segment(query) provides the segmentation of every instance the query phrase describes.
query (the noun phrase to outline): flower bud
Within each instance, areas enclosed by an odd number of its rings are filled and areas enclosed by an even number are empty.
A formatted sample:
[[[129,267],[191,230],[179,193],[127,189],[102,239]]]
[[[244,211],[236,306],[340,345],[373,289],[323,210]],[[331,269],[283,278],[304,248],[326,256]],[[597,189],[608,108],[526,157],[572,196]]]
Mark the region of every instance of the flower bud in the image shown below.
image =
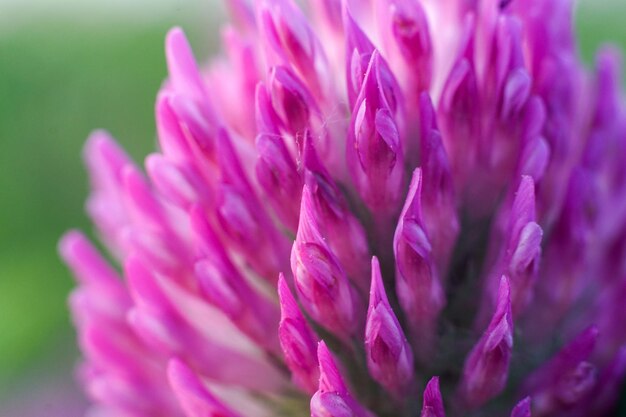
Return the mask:
[[[485,332],[469,354],[465,362],[460,388],[462,398],[469,408],[477,408],[500,393],[504,388],[507,380],[513,345],[513,325],[511,307],[511,291],[508,277],[503,276],[500,281],[496,310],[490,323]]]
[[[317,344],[318,338],[305,319],[288,287],[284,278],[281,273],[278,284],[278,291],[281,309],[281,319],[278,328],[280,342],[287,365],[291,371],[294,382],[302,389],[311,395],[318,389],[319,373],[319,365],[317,357]]]
[[[215,397],[202,383],[198,376],[181,361],[177,359],[172,359],[169,362],[167,375],[173,391],[186,415],[189,417],[237,417],[240,415],[233,412]]]
[[[369,250],[365,231],[361,223],[351,211],[339,187],[323,165],[311,141],[306,138],[304,148],[305,181],[311,194],[314,212],[321,233],[353,284],[365,295],[369,289]]]
[[[346,6],[344,7],[343,16],[345,30],[346,48],[346,79],[348,95],[348,103],[351,108],[354,108],[365,77],[370,60],[375,48],[371,42],[356,23],[350,13]]]
[[[423,395],[423,405],[420,417],[445,417],[443,401],[439,386],[439,377],[433,377],[428,382]]]
[[[347,161],[355,186],[361,197],[376,218],[380,220],[394,212],[399,202],[400,193],[404,184],[404,174],[403,131],[396,114],[403,99],[395,93],[395,81],[386,64],[378,52],[374,51],[371,56],[360,91],[353,110],[347,141]]]
[[[350,283],[338,260],[321,236],[314,213],[311,191],[306,184],[303,189],[303,193],[298,232],[291,252],[291,264],[297,294],[304,308],[311,317],[322,326],[343,340],[347,340],[352,336],[356,334],[362,324],[362,314],[359,307],[360,301],[356,292]]]
[[[438,274],[437,268],[432,259],[432,248],[422,213],[422,171],[418,168],[414,172],[405,204],[401,213],[395,233],[393,246],[396,262],[396,293],[401,306],[405,313],[414,348],[419,356],[428,357],[433,346],[438,315],[445,305],[445,298]]]
[[[420,149],[423,178],[422,204],[427,232],[431,239],[433,248],[433,258],[444,275],[458,235],[460,227],[457,211],[457,204],[449,160],[443,145],[440,132],[437,126],[435,113],[429,94],[423,93],[420,97]]]
[[[311,417],[374,417],[371,413],[360,405],[352,396],[349,392],[346,386],[343,378],[330,352],[322,340],[318,345],[318,358],[320,366],[320,372],[319,389],[311,399]]]
[[[315,97],[322,98],[326,93],[328,82],[327,59],[318,40],[298,6],[291,0],[279,0],[269,1],[260,1],[257,10],[257,19],[263,41],[267,43],[266,51],[271,65],[282,64],[290,64],[310,89]]]
[[[378,382],[389,392],[398,399],[402,399],[413,380],[413,353],[400,324],[388,301],[384,287],[380,270],[380,266],[377,257],[372,257],[372,279],[365,333],[365,344],[367,363],[370,374]]]
[[[303,181],[291,151],[280,132],[279,121],[270,103],[267,90],[260,84],[257,89],[256,99],[257,113],[257,125],[259,133],[256,139],[256,147],[259,155],[256,165],[256,176],[268,200],[282,223],[290,230],[294,232],[297,228],[299,213],[299,203]]]

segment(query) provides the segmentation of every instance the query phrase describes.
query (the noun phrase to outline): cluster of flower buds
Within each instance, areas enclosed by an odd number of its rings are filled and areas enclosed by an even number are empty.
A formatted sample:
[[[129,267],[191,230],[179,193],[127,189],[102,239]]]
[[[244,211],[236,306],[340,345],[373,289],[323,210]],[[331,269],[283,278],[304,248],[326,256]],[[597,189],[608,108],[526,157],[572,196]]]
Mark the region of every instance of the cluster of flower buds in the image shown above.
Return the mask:
[[[626,306],[626,108],[621,95],[620,54],[607,47],[598,54],[595,71],[587,71],[578,59],[572,27],[572,0],[226,0],[233,22],[223,30],[224,53],[200,68],[181,29],[172,29],[165,40],[169,76],[157,97],[156,110],[159,150],[145,160],[145,174],[105,132],[95,132],[84,149],[93,188],[86,209],[119,271],[79,232],[71,231],[61,240],[60,253],[79,281],[70,299],[84,361],[78,375],[94,405],[91,415],[101,417],[290,417],[412,417],[507,415],[525,417],[612,415],[626,371]]]

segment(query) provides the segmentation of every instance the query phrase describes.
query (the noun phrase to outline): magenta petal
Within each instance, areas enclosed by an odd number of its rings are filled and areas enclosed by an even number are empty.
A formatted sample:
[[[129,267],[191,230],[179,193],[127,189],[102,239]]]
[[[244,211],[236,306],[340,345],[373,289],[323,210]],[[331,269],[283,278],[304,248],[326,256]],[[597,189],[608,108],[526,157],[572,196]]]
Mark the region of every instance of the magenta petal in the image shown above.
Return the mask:
[[[174,88],[182,93],[191,97],[198,97],[204,95],[204,86],[199,73],[193,53],[184,33],[181,28],[174,28],[168,33],[166,41],[166,52],[168,69]]]
[[[313,31],[296,3],[291,0],[258,1],[257,12],[257,18],[263,39],[268,44],[267,51],[273,64],[290,64],[293,68],[307,84],[315,96],[323,98],[327,85],[327,59],[316,35]]]
[[[184,363],[177,359],[173,359],[169,362],[168,371],[168,377],[173,390],[187,417],[236,417],[239,416],[224,405],[213,395],[208,390],[194,373]]]
[[[365,295],[369,289],[369,251],[366,233],[360,221],[350,210],[341,190],[326,169],[319,158],[311,140],[305,139],[303,160],[305,168],[305,182],[311,193],[314,211],[322,235],[346,272],[352,283]]]
[[[240,330],[270,352],[279,352],[278,341],[275,335],[267,332],[268,328],[276,327],[278,322],[278,312],[276,306],[268,299],[261,295],[253,288],[229,265],[214,254],[215,258],[208,258],[195,263],[195,273],[206,299],[221,310]]]
[[[62,239],[59,243],[59,252],[63,258],[73,270],[77,278],[81,280],[82,284],[99,286],[109,288],[120,293],[124,292],[121,280],[115,270],[110,266],[81,232],[77,231],[70,231],[64,235]]]
[[[543,231],[536,221],[535,200],[535,187],[533,179],[528,176],[522,176],[519,185],[511,203],[505,202],[500,211],[496,224],[493,242],[501,242],[498,257],[490,274],[486,279],[487,290],[486,298],[483,302],[482,318],[496,303],[497,280],[504,274],[509,278],[511,287],[511,298],[513,317],[517,318],[522,314],[534,297],[534,289],[539,272]]]
[[[359,307],[360,301],[356,292],[349,281],[337,258],[321,236],[314,213],[312,197],[309,187],[304,185],[298,232],[291,252],[291,267],[294,277],[296,291],[303,307],[314,320],[340,338],[346,340],[357,332],[362,325],[363,319]]]
[[[437,268],[432,259],[432,246],[430,242],[422,212],[422,178],[421,171],[418,167],[414,172],[405,204],[401,213],[395,233],[393,244],[396,261],[396,293],[401,306],[406,315],[412,342],[417,354],[425,358],[429,356],[434,342],[435,333],[438,316],[445,304],[445,298],[442,285],[439,279]]]
[[[286,131],[295,137],[302,134],[305,129],[312,126],[312,118],[317,115],[319,117],[319,110],[316,102],[307,88],[289,69],[282,66],[276,66],[271,69],[268,82],[268,88],[271,98],[273,107],[275,111]]]
[[[500,280],[496,310],[490,323],[485,332],[469,354],[465,362],[461,385],[461,395],[468,407],[475,408],[480,406],[500,393],[504,388],[507,380],[513,345],[513,327],[511,307],[511,298],[509,279],[504,275]]]
[[[322,340],[318,346],[318,358],[320,366],[320,371],[319,390],[312,396],[310,405],[312,417],[374,417],[371,413],[360,405],[352,396],[349,392],[342,376],[336,365],[332,355]]]
[[[299,210],[298,198],[293,198],[300,196],[303,183],[302,178],[291,155],[285,145],[284,140],[281,136],[269,134],[260,134],[257,138],[257,148],[259,152],[259,157],[256,167],[257,178],[274,209],[283,224],[293,232],[297,229]]]
[[[531,401],[530,397],[526,397],[517,404],[513,409],[511,413],[511,417],[531,417]]]
[[[400,193],[404,183],[404,173],[403,164],[404,156],[403,147],[404,135],[401,115],[402,98],[398,93],[394,78],[378,51],[373,51],[352,113],[347,142],[347,162],[356,188],[365,203],[379,221],[395,211],[399,203]]]
[[[374,46],[354,20],[346,7],[343,11],[343,17],[345,29],[346,47],[346,80],[348,95],[349,105],[354,106],[362,86],[372,53],[374,52]]]
[[[428,89],[431,83],[432,71],[432,45],[428,22],[425,13],[421,4],[417,2],[403,1],[397,1],[395,5],[392,9],[391,18],[391,33],[402,55],[402,57],[412,71],[409,77],[414,78],[409,85],[411,85],[417,93]]]
[[[457,203],[449,158],[443,146],[441,135],[437,125],[435,110],[428,94],[424,93],[420,97],[419,107],[420,111],[420,149],[422,162],[423,184],[422,202],[424,213],[426,228],[432,241],[433,249],[433,256],[442,273],[445,273],[453,248],[458,236],[460,227],[457,211]]]
[[[439,387],[439,377],[433,377],[428,382],[424,391],[423,398],[423,404],[421,413],[421,417],[445,417],[445,414],[442,396]]]
[[[402,328],[389,304],[382,280],[378,258],[372,257],[372,279],[369,304],[365,332],[365,344],[367,363],[370,374],[378,382],[389,392],[398,398],[402,398],[406,393],[413,379],[413,353]]]
[[[597,377],[597,367],[588,361],[596,346],[599,335],[598,330],[594,325],[583,331],[558,352],[551,360],[535,371],[528,377],[523,386],[523,392],[528,394],[532,397],[534,414],[541,416],[571,410],[583,404],[596,385]]]
[[[317,344],[318,338],[308,324],[288,287],[284,278],[281,273],[278,284],[278,290],[281,308],[281,319],[278,328],[280,342],[286,362],[291,371],[295,383],[302,389],[311,394],[317,391],[319,379],[319,365],[317,357]]]

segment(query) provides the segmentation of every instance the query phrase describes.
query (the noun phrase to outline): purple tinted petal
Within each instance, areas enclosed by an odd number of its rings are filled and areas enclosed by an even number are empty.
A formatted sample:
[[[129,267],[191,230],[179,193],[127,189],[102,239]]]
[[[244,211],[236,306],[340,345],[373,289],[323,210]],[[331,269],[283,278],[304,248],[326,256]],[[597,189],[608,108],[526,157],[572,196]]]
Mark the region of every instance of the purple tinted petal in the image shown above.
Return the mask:
[[[362,317],[358,307],[360,303],[357,293],[351,285],[337,258],[323,239],[320,233],[314,213],[313,198],[309,187],[304,185],[298,232],[291,252],[291,266],[295,281],[296,291],[304,309],[308,312],[315,321],[339,337],[345,340],[356,333],[362,324]]]
[[[531,417],[531,401],[530,397],[526,397],[517,404],[513,409],[511,413],[511,417]]]
[[[421,171],[418,167],[414,172],[407,198],[395,231],[393,247],[396,260],[396,293],[400,303],[408,319],[408,323],[413,345],[419,355],[427,357],[434,341],[434,337],[438,315],[446,303],[442,286],[438,276],[437,268],[432,259],[432,246],[428,237],[423,217],[421,200],[422,180]]]
[[[457,211],[457,203],[449,159],[443,146],[440,133],[436,121],[436,116],[429,94],[423,93],[420,97],[420,149],[422,161],[423,179],[423,188],[422,201],[426,226],[433,243],[433,255],[441,271],[445,273],[450,256],[458,235],[460,226]]]
[[[173,359],[169,362],[168,369],[168,377],[173,390],[187,417],[236,417],[239,416],[224,405],[212,394],[208,390],[202,383],[200,379],[184,363],[177,359]]]
[[[372,257],[372,279],[368,311],[365,332],[365,344],[367,363],[370,375],[395,397],[401,398],[405,395],[413,379],[413,353],[402,328],[389,304],[382,280],[378,258]]]
[[[500,393],[504,388],[507,380],[513,345],[513,329],[510,286],[508,278],[503,276],[500,281],[496,310],[490,323],[485,332],[469,354],[465,362],[461,385],[461,396],[469,408],[477,408]]]
[[[597,376],[596,366],[588,361],[595,348],[599,334],[596,326],[591,326],[582,332],[563,348],[549,361],[531,374],[526,380],[523,386],[523,392],[532,396],[534,415],[542,416],[573,409],[583,402],[595,387]]]
[[[319,389],[313,396],[311,400],[311,417],[374,417],[371,413],[360,405],[352,396],[348,391],[343,378],[339,370],[336,365],[332,355],[322,340],[318,346],[318,358],[320,366],[320,374]]]
[[[319,382],[319,365],[317,357],[317,344],[318,338],[308,324],[291,293],[282,274],[278,283],[278,290],[281,308],[281,319],[278,329],[280,342],[286,363],[291,371],[295,383],[302,389],[311,394],[317,390]]]
[[[399,203],[400,193],[404,183],[403,154],[403,132],[397,112],[402,99],[396,94],[395,80],[378,52],[374,51],[371,56],[360,91],[353,110],[347,141],[347,161],[355,186],[361,197],[376,218],[382,219],[394,211]]]
[[[421,413],[421,417],[445,417],[445,414],[442,396],[439,387],[439,377],[433,377],[428,382],[424,391],[423,398],[423,404]]]
[[[305,167],[305,181],[308,188],[311,192],[315,216],[322,235],[338,259],[348,276],[357,288],[365,295],[369,288],[369,250],[365,230],[355,215],[351,212],[340,188],[330,175],[319,158],[311,140],[305,139],[303,160]]]

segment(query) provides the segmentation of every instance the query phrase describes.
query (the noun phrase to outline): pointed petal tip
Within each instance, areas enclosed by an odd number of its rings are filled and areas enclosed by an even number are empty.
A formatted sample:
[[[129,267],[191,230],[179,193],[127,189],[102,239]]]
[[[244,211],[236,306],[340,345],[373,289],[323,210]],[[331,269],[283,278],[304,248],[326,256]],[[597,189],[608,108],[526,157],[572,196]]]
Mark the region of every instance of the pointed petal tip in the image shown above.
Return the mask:
[[[203,384],[202,380],[182,361],[176,358],[169,360],[167,367],[167,377],[174,393],[186,415],[190,417],[220,416],[229,417],[237,417],[237,414],[233,412],[219,401]]]
[[[83,232],[76,230],[70,230],[64,234],[58,243],[58,252],[62,259],[70,269],[79,285],[94,285],[111,290],[123,292],[122,287],[122,282],[117,273],[102,256],[99,251]]]
[[[278,281],[277,283],[279,296],[289,291],[285,278],[284,274],[285,273],[281,272],[279,274]]]
[[[443,400],[440,390],[439,383],[439,377],[433,376],[427,384],[423,394],[423,404],[421,417],[445,417],[445,413],[444,409]]]
[[[382,279],[382,276],[378,259],[376,256],[373,256],[371,262],[371,277],[370,300],[370,309],[375,307],[380,301],[387,302],[387,298]]]
[[[433,376],[428,382],[424,391],[424,397],[432,398],[440,395],[439,381],[439,377],[437,376]]]
[[[89,272],[82,272],[83,266],[86,263],[91,263],[88,259],[92,257],[84,253],[92,251],[91,244],[83,233],[78,230],[74,229],[68,231],[62,236],[57,245],[57,250],[63,261],[68,266],[79,283],[85,283],[90,282],[92,277]]]
[[[530,210],[532,210],[532,215],[534,218],[535,192],[535,182],[532,176],[528,175],[522,175],[515,196],[514,208],[525,205],[528,205]]]
[[[513,408],[511,415],[511,417],[531,417],[531,397],[527,397],[523,399]]]
[[[169,76],[175,91],[189,97],[197,98],[204,95],[204,88],[193,51],[189,42],[183,30],[177,26],[170,30],[166,36],[165,47],[166,59]]]
[[[377,257],[372,257],[372,278],[368,311],[365,332],[365,349],[368,369],[371,376],[392,395],[397,399],[404,398],[413,381],[414,375],[414,360],[413,353],[402,328],[389,303],[385,290]]]
[[[174,26],[167,32],[165,41],[166,45],[166,51],[169,53],[173,53],[175,49],[181,46],[189,46],[184,30],[178,26]]]
[[[323,340],[318,343],[318,348],[317,352],[320,372],[319,387],[319,392],[336,392],[340,394],[347,394],[347,389],[332,354]]]
[[[534,181],[532,177],[532,176],[523,174],[525,175],[521,175],[521,183],[520,188],[531,188],[531,186],[534,192]]]
[[[71,229],[64,234],[59,241],[57,247],[58,252],[65,261],[69,263],[71,259],[75,256],[76,252],[78,246],[82,245],[86,240],[85,235],[80,231],[76,229]]]
[[[315,321],[341,339],[346,340],[356,332],[361,318],[358,308],[359,300],[339,260],[320,230],[310,189],[306,184],[303,188],[299,225],[291,253],[291,266],[297,295],[303,307]]]
[[[169,30],[166,35],[165,46],[166,57],[171,76],[175,76],[174,72],[178,69],[183,69],[183,66],[191,64],[190,59],[193,59],[191,48],[184,31],[180,27],[176,26]],[[193,65],[195,66],[195,60]]]
[[[86,143],[87,146],[96,146],[105,142],[114,142],[112,135],[107,130],[103,129],[95,129],[90,132],[87,138]]]
[[[122,148],[108,131],[101,129],[91,131],[83,147],[83,154],[84,158],[87,162],[90,169],[97,169],[102,165],[115,169],[119,168],[129,163],[130,159]]]
[[[477,343],[467,356],[463,371],[463,378],[460,386],[463,399],[467,407],[474,409],[479,407],[500,393],[505,387],[509,374],[509,368],[513,346],[513,324],[511,307],[510,288],[508,277],[503,275],[500,279],[496,309],[487,328]]]
[[[281,318],[278,328],[279,338],[284,358],[292,374],[293,381],[307,393],[312,394],[318,390],[320,365],[318,359],[318,338],[312,330],[304,317],[281,274],[279,281],[279,294],[281,313]]]
[[[320,362],[320,366],[322,366],[322,360],[324,360],[324,364],[326,364],[328,360],[332,361],[332,355],[326,344],[324,340],[320,340],[318,343],[317,350],[318,359]]]
[[[410,187],[414,194],[419,190],[421,190],[422,180],[422,167],[418,167],[414,169],[411,180]]]
[[[298,306],[296,301],[287,283],[283,273],[282,272],[279,274],[278,285],[278,292],[281,314],[281,320],[285,320],[287,318],[291,318],[300,317],[301,313]]]
[[[507,298],[510,299],[510,282],[509,278],[505,275],[500,276],[499,291],[499,298],[505,301]]]
[[[424,257],[428,254],[430,256],[432,249],[432,245],[427,232],[423,216],[422,190],[423,178],[421,168],[415,168],[400,217],[401,221],[397,223],[396,236],[394,240],[399,241],[400,237],[401,232],[409,244],[417,253]]]

